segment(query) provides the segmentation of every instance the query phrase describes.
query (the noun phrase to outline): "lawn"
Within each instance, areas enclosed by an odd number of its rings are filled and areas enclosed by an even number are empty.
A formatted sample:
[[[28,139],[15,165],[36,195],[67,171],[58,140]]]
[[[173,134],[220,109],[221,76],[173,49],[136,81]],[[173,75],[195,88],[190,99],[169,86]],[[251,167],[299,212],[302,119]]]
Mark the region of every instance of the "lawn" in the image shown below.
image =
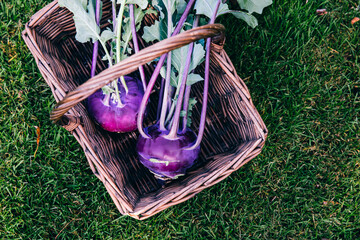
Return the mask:
[[[352,25],[350,20],[360,16],[356,0],[328,1],[277,0],[259,17],[259,26],[255,29],[249,28],[241,21],[228,16],[218,20],[227,27],[227,41],[225,47],[237,70],[249,88],[255,105],[268,128],[269,135],[262,153],[228,178],[185,202],[167,209],[144,221],[138,221],[127,216],[120,215],[102,183],[94,176],[80,147],[73,136],[64,129],[51,123],[48,116],[55,103],[50,90],[43,79],[32,56],[21,37],[24,25],[34,13],[52,0],[0,0],[0,220],[0,239],[75,239],[79,238],[116,239],[360,239],[360,72],[359,51],[360,21]],[[41,127],[41,135],[39,147],[34,158],[37,145],[37,127]],[[327,15],[316,15],[316,9],[327,8]]]

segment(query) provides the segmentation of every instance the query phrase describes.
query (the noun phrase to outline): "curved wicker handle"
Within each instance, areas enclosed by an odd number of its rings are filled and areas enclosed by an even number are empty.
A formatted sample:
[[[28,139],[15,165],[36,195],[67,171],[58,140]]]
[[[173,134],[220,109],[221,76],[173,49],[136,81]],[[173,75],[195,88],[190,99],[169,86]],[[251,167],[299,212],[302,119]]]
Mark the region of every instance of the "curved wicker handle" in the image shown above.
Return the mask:
[[[91,95],[99,89],[116,79],[137,70],[139,66],[143,65],[169,52],[198,40],[215,36],[225,32],[225,27],[220,24],[210,24],[204,26],[198,27],[181,33],[175,36],[168,38],[150,46],[129,57],[117,64],[103,71],[76,88],[76,89],[69,93],[59,102],[58,102],[50,115],[50,119],[57,123],[65,113],[77,104]]]

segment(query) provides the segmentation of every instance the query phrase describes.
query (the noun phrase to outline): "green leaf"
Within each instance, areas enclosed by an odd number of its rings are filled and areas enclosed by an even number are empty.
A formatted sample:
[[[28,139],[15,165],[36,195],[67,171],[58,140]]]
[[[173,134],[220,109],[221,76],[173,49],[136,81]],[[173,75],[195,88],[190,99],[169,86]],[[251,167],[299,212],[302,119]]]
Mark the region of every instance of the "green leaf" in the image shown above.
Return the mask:
[[[131,24],[130,17],[126,17],[123,22],[126,24],[123,24],[123,29],[122,38],[123,44],[121,45],[126,46],[127,46],[131,39],[132,39],[132,35]]]
[[[162,0],[163,4],[165,7],[165,8],[170,10],[171,14],[174,14],[176,10],[181,13],[183,13],[185,9],[187,4],[185,0],[173,0],[169,1],[171,2],[170,6],[168,6],[168,1],[166,0]]]
[[[161,68],[160,73],[161,77],[165,79],[166,77],[166,66],[163,65]]]
[[[165,17],[165,16],[162,10],[165,9],[165,11],[166,11],[165,7],[163,3],[163,1],[157,0],[152,0],[152,5],[160,14],[159,19],[160,21],[164,19]]]
[[[185,64],[188,52],[189,47],[188,45],[183,47],[173,50],[172,59],[172,64],[179,73],[182,72],[183,66]],[[194,46],[192,56],[192,60],[190,64],[189,71],[190,72],[196,68],[203,60],[205,56],[205,52],[204,48],[201,44],[197,43]]]
[[[190,98],[189,101],[188,109],[187,120],[187,127],[190,127],[192,123],[192,118],[191,120],[192,114],[193,109],[197,102],[198,101],[194,98]]]
[[[115,36],[114,32],[110,29],[109,28],[105,30],[101,33],[101,39],[103,42],[107,42],[109,40],[114,38]]]
[[[161,38],[160,29],[160,23],[159,21],[155,21],[155,23],[153,25],[149,26],[145,26],[144,28],[143,39],[147,42],[151,42],[157,40]]]
[[[177,14],[181,14],[185,11],[187,4],[185,0],[178,0],[177,2],[176,11],[177,9]]]
[[[173,70],[170,75],[170,85],[174,87],[177,87],[178,81],[176,74]],[[160,74],[162,78],[166,79],[166,72],[167,70],[165,65],[161,67]]]
[[[195,4],[194,9],[196,10],[196,14],[200,15],[204,15],[210,18],[213,16],[218,0],[197,0]],[[225,3],[221,3],[218,10],[217,15],[218,16],[225,12],[229,10],[228,5]]]
[[[187,5],[186,1],[184,0],[171,0],[171,4],[168,6],[167,0],[161,0],[163,1],[157,0],[152,0],[152,5],[160,14],[159,19],[162,23],[163,21],[167,23],[167,10],[169,9],[171,13],[173,20],[172,19],[173,24],[172,28],[177,22],[180,18],[180,16],[184,11]]]
[[[206,52],[202,44],[196,43],[194,46],[193,52],[192,54],[192,58],[190,66],[189,71],[190,72],[196,68],[196,67],[202,63],[205,57]]]
[[[168,37],[168,29],[167,23],[168,25],[167,17],[168,9],[171,14],[172,20],[171,32],[174,28],[174,26],[180,18],[179,16],[183,13],[187,5],[186,0],[171,0],[169,5],[167,0],[152,0],[152,6],[158,11],[159,15],[159,20],[155,22],[155,24],[149,27],[144,27],[144,31],[143,38],[145,41],[150,42],[158,40],[160,41]]]
[[[189,86],[190,86],[200,81],[203,81],[204,79],[203,77],[198,74],[190,73],[187,78],[187,80],[186,85]]]
[[[171,73],[170,85],[174,87],[178,87],[178,78],[173,70]]]
[[[181,74],[183,67],[183,66],[186,60],[189,47],[188,45],[187,45],[180,48],[176,49],[172,51],[172,64],[179,74],[180,72]]]
[[[155,23],[149,27],[147,26],[144,27],[144,31],[143,38],[146,42],[150,42],[158,40],[162,40],[167,38],[167,27],[165,22],[164,21],[158,22],[160,21],[155,21]]]
[[[250,13],[255,12],[261,14],[264,8],[272,4],[272,0],[237,0],[241,8],[246,10]]]
[[[127,0],[126,3],[127,4],[134,4],[138,5],[141,9],[146,9],[148,6],[148,1],[146,0]]]
[[[93,0],[89,0],[88,11],[84,8],[84,0],[59,0],[58,3],[60,7],[65,7],[74,14],[73,18],[75,23],[76,31],[76,37],[77,41],[83,43],[87,42],[91,40],[94,42],[100,39],[99,38],[100,28],[96,25],[95,12],[94,4]]]
[[[195,105],[197,102],[198,101],[194,98],[190,98],[189,101],[189,109],[192,109]]]
[[[122,37],[123,42],[123,46],[128,46],[129,43],[133,36],[132,35],[131,20],[129,16],[129,10],[127,7],[125,14],[126,16],[124,20]],[[142,20],[146,14],[156,13],[154,10],[150,9],[144,11],[139,8],[134,8],[134,18],[137,32],[140,29]]]
[[[231,13],[233,15],[237,18],[245,21],[250,27],[254,28],[258,25],[258,21],[257,20],[254,16],[249,13],[244,12],[242,11],[238,11],[232,10],[225,13]]]
[[[80,0],[81,3],[84,9],[86,9],[88,4],[88,0]],[[60,1],[59,0],[59,2],[60,2]],[[60,6],[60,3],[59,4]]]
[[[172,86],[177,87],[178,83],[180,80],[182,76],[184,65],[185,64],[189,48],[189,45],[176,49],[172,51],[172,66],[174,66],[174,68],[178,73],[178,77],[172,85]],[[197,43],[194,46],[192,55],[192,59],[190,65],[188,73],[189,73],[197,67],[203,61],[205,56],[205,52],[204,48],[201,44]]]

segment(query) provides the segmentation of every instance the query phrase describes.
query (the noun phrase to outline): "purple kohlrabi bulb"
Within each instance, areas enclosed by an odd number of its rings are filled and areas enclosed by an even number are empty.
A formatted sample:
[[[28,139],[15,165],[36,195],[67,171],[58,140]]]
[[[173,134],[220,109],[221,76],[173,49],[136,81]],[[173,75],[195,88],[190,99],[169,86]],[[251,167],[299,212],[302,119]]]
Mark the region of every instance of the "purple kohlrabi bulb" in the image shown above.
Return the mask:
[[[159,129],[159,125],[154,125],[144,129],[150,138],[145,138],[140,135],[138,139],[137,149],[141,163],[150,170],[161,177],[165,177],[173,179],[177,177],[185,174],[186,170],[192,166],[198,157],[200,150],[200,146],[192,150],[187,150],[186,148],[191,146],[196,140],[196,136],[194,132],[188,128],[182,133],[178,132],[178,139],[167,139],[166,136],[169,132],[163,132]]]
[[[125,81],[128,88],[128,92],[126,95],[126,92],[119,80],[118,82],[118,86],[122,105],[118,103],[116,97],[110,97],[103,93],[101,89],[97,91],[88,98],[88,110],[90,114],[101,127],[106,130],[112,132],[128,132],[133,131],[137,129],[137,117],[139,109],[144,93],[142,83],[139,79],[127,76],[125,76]]]

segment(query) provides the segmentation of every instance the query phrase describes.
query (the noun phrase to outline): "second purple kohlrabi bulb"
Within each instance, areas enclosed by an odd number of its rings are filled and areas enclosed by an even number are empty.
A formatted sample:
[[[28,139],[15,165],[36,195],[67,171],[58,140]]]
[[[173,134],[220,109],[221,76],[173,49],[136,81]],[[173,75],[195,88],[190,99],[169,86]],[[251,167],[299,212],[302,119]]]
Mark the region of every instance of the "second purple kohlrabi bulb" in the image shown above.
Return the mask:
[[[196,135],[192,130],[188,129],[183,133],[178,133],[178,138],[173,140],[165,137],[169,131],[163,132],[159,129],[159,125],[154,125],[144,129],[146,133],[151,137],[149,138],[145,138],[140,135],[138,139],[137,150],[139,157],[141,163],[150,170],[161,177],[171,178],[172,179],[185,174],[186,170],[192,166],[198,157],[200,151],[200,147],[198,147],[193,150],[187,150],[186,148],[191,146],[196,140]]]

